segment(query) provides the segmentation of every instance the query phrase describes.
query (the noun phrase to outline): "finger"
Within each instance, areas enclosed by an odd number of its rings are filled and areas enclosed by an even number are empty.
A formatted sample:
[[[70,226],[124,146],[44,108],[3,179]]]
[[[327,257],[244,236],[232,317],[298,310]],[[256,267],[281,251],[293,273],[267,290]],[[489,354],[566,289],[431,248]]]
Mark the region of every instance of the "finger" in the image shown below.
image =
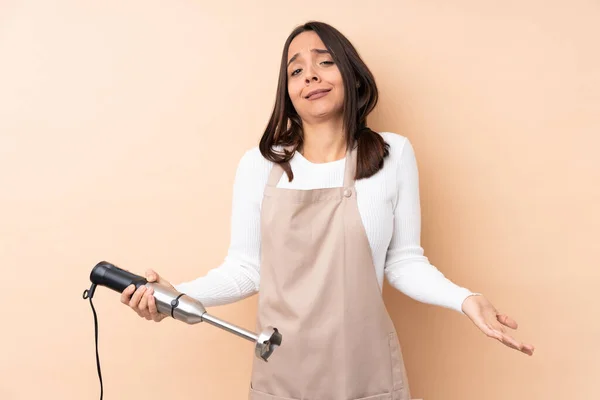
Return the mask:
[[[534,346],[529,344],[526,344],[522,342],[517,342],[521,345],[520,346],[516,348],[518,350],[528,355],[533,355],[534,350]]]
[[[130,303],[129,301],[129,306],[135,309],[139,312],[138,307],[139,302],[146,289],[146,287],[144,286],[140,286],[135,292],[131,298]]]
[[[135,290],[135,285],[132,284],[125,288],[121,294],[120,299],[123,304],[127,304],[129,303],[131,294],[133,294]]]
[[[488,324],[488,325],[493,331],[497,332],[502,335],[502,334],[506,333],[507,330],[504,325],[503,325],[496,321],[494,321]]]
[[[151,317],[147,306],[148,304],[148,299],[150,295],[148,290],[147,288],[139,303],[138,308],[141,314],[147,319],[151,319]]]
[[[534,346],[530,344],[526,344],[525,347],[526,348],[528,352],[527,354],[532,355],[533,355],[534,351],[535,351],[535,347]]]
[[[507,315],[505,314],[498,313],[497,316],[497,320],[504,325],[508,327],[513,329],[517,329],[518,325],[516,321]]]
[[[524,345],[523,349],[520,351],[528,355],[532,356],[534,352],[533,346],[529,345]]]
[[[152,319],[156,322],[158,322],[164,318],[158,311],[156,306],[156,302],[154,296],[150,296],[148,303],[148,305],[149,313]]]
[[[159,280],[159,276],[158,275],[154,270],[150,269],[149,268],[146,272],[146,278],[148,282],[154,282]]]
[[[495,329],[491,328],[491,337],[496,339],[500,342],[510,347],[515,348],[518,350],[514,345],[508,338],[508,335]]]
[[[524,345],[509,335],[503,333],[502,337],[501,342],[506,345],[512,348],[521,351],[525,350],[524,349]]]
[[[491,325],[486,323],[481,323],[483,324],[478,324],[478,326],[487,336],[500,340],[502,337],[502,333],[496,329]]]
[[[534,350],[534,346],[529,344],[525,344],[522,342],[518,341],[508,334],[506,332],[505,325],[513,329],[517,329],[517,323],[513,319],[509,317],[504,314],[500,314],[498,319],[500,323],[507,322],[503,325],[496,323],[490,324],[492,329],[497,332],[500,337],[499,340],[510,347],[514,348],[524,353],[529,355],[533,355]],[[504,315],[507,319],[499,317]]]
[[[484,322],[480,325],[482,325],[481,330],[490,337],[502,341],[505,330],[504,326],[496,321],[490,319],[490,322]]]
[[[518,341],[511,336],[502,331],[493,328],[488,326],[490,332],[489,336],[496,339],[507,346],[524,353],[532,356],[534,350],[533,346],[524,344]]]

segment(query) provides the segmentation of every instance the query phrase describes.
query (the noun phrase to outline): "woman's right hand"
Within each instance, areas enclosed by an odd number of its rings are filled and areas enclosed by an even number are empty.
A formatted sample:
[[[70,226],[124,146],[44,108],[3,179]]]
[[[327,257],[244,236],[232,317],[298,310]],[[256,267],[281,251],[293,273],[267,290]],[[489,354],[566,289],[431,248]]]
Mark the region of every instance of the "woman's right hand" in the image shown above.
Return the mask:
[[[124,289],[121,295],[121,302],[135,311],[140,317],[157,322],[161,321],[168,315],[158,312],[153,294],[153,289],[145,286],[141,286],[136,290],[133,284]],[[150,269],[146,271],[145,277],[148,282],[154,282],[173,288],[173,286],[168,281],[161,277],[153,270]]]

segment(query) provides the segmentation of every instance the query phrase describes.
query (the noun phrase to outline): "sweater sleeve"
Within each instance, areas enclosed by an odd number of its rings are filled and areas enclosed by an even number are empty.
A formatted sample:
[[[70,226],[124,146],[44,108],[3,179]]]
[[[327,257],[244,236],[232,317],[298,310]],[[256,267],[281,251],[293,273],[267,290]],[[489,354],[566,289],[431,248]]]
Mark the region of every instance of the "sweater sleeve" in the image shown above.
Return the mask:
[[[431,265],[420,244],[421,226],[421,219],[418,168],[413,148],[409,140],[405,138],[398,163],[397,180],[398,191],[394,213],[394,224],[392,237],[386,254],[385,273],[388,282],[395,288],[415,300],[425,303],[444,307],[455,310],[462,314],[462,302],[469,296],[473,294],[467,289],[457,285],[445,277],[435,266]]]
[[[230,243],[227,254],[222,264],[209,270],[206,274],[191,281],[173,285],[179,292],[184,293],[202,302],[204,306],[208,307],[228,304],[241,300],[258,292],[260,279],[260,201],[264,187],[261,169],[265,169],[254,149],[245,153],[239,162],[234,179],[232,205]]]

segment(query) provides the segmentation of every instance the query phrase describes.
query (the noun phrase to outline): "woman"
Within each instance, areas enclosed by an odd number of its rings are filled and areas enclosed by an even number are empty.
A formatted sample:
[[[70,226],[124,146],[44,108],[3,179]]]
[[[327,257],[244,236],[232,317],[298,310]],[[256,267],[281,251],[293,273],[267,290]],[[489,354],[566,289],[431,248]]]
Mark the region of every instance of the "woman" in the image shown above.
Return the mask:
[[[199,300],[207,307],[235,302],[258,292],[257,332],[266,324],[277,326],[285,341],[267,363],[254,359],[249,398],[258,400],[291,399],[411,399],[396,331],[382,300],[381,291],[384,274],[391,285],[416,300],[449,308],[467,315],[484,334],[526,354],[533,354],[533,346],[520,343],[507,333],[505,327],[516,329],[516,321],[499,313],[485,297],[453,283],[428,262],[420,245],[420,213],[417,166],[412,146],[406,137],[390,133],[377,133],[366,127],[366,118],[376,105],[378,92],[373,76],[349,41],[333,27],[319,22],[310,22],[294,30],[285,43],[274,110],[259,146],[246,152],[239,163],[234,184],[231,245],[224,263],[196,280],[176,285],[175,289]],[[152,293],[142,286],[133,294],[133,286],[123,292],[122,301],[148,320],[160,321],[166,316],[158,314]],[[148,280],[171,285],[151,269],[146,275]]]

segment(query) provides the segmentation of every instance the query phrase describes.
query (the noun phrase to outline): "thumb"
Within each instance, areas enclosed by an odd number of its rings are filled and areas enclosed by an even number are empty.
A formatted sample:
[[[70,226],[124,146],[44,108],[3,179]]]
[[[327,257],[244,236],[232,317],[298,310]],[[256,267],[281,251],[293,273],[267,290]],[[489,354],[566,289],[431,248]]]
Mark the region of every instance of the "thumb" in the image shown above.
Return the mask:
[[[155,282],[160,283],[160,276],[154,270],[150,269],[148,269],[145,274],[145,276],[148,282]]]

